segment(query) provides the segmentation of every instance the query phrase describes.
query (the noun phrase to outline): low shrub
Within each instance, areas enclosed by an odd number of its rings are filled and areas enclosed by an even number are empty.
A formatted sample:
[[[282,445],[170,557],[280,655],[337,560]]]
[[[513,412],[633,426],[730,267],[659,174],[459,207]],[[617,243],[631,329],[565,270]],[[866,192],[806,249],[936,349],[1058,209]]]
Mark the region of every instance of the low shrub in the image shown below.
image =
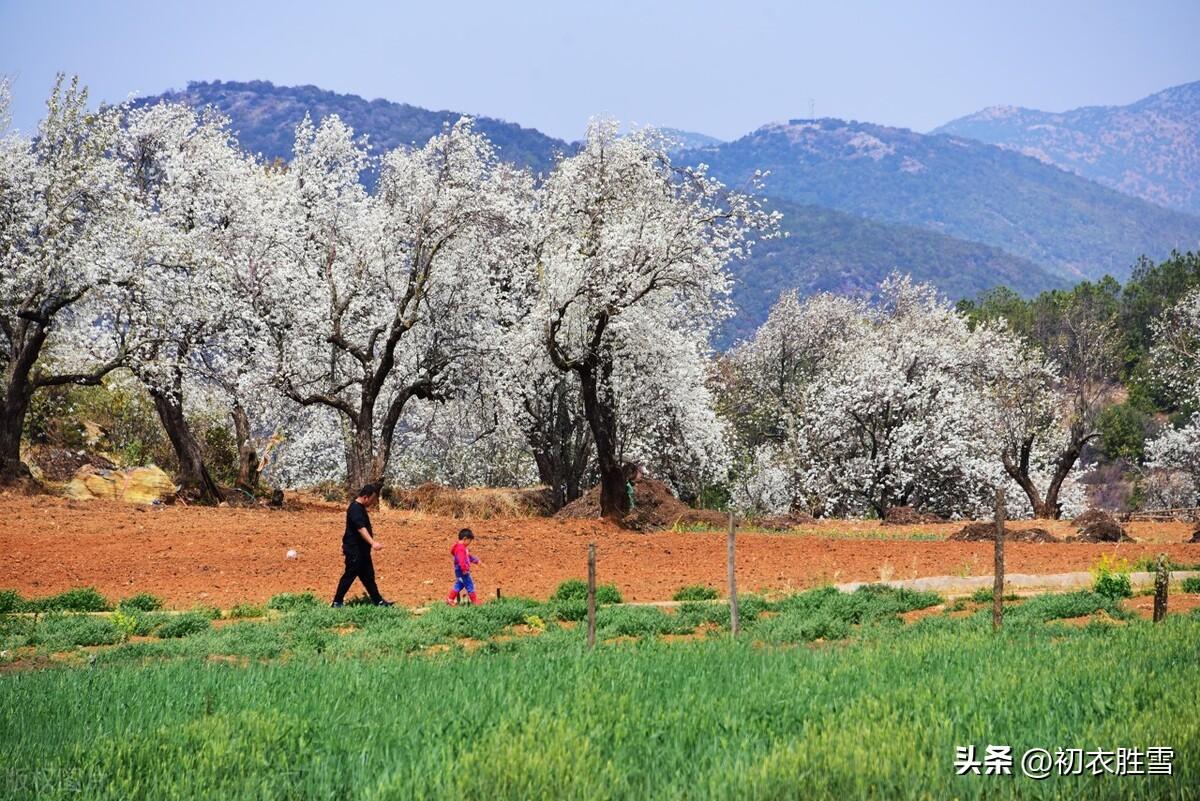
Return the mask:
[[[1127,560],[1111,557],[1107,554],[1103,554],[1099,560],[1091,569],[1093,577],[1093,591],[1099,595],[1112,599],[1128,598],[1132,596],[1132,589],[1129,577],[1131,567]]]
[[[551,597],[551,601],[565,601],[582,600],[587,601],[587,583],[579,579],[569,579],[559,584]],[[622,597],[615,584],[601,584],[596,587],[596,600],[598,604],[615,604],[622,603]]]
[[[118,605],[118,610],[130,610],[146,612],[150,612],[162,609],[163,603],[161,599],[149,593],[142,592],[120,601]]]
[[[74,588],[55,595],[48,596],[38,599],[27,600],[24,605],[26,611],[58,611],[91,612],[107,611],[111,608],[107,600],[93,588]]]
[[[1200,576],[1193,577],[1187,577],[1182,580],[1181,585],[1182,592],[1187,593],[1200,593]]]
[[[123,633],[126,639],[135,636],[148,636],[158,624],[167,618],[166,617],[134,609],[120,607],[108,618]]]
[[[47,616],[39,621],[33,632],[30,644],[39,645],[51,650],[64,650],[73,647],[107,645],[118,643],[125,638],[125,633],[111,621],[103,617],[81,614],[60,614],[55,613]]]
[[[154,632],[157,637],[164,639],[183,638],[207,630],[211,627],[211,618],[203,614],[195,612],[188,613],[172,616],[160,624]]]
[[[697,601],[714,600],[719,597],[717,590],[711,587],[703,585],[688,585],[681,588],[675,592],[672,598],[675,601]]]
[[[12,590],[4,590],[0,592],[0,614],[23,611],[24,606],[24,601],[16,591]]]
[[[584,620],[587,615],[587,603],[585,599],[552,600],[547,606],[547,613],[556,619],[561,621],[576,622]]]
[[[321,602],[310,592],[300,593],[285,593],[276,594],[266,603],[269,609],[286,612],[307,607],[320,606]]]
[[[266,613],[264,607],[247,603],[239,603],[230,608],[224,616],[230,619],[243,619],[262,618]]]

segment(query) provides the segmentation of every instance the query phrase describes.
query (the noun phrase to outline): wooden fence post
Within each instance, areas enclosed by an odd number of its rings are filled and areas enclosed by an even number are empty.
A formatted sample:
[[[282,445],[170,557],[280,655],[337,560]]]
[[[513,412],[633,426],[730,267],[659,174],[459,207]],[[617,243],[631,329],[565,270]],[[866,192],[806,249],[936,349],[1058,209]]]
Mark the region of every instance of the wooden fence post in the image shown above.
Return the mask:
[[[731,621],[731,634],[736,637],[740,629],[740,615],[736,584],[736,557],[735,536],[736,530],[735,526],[734,513],[730,510],[728,522],[727,551],[727,576],[729,601]]]
[[[1157,567],[1154,586],[1155,593],[1154,597],[1153,620],[1156,624],[1163,620],[1167,614],[1169,573],[1166,554],[1158,554]]]
[[[1006,513],[1005,504],[1005,494],[1003,489],[998,489],[996,492],[995,509],[994,558],[993,611],[992,618],[993,630],[997,631],[1002,627],[1004,585],[1004,546],[1005,534],[1004,530]]]
[[[593,649],[595,645],[596,627],[596,546],[594,542],[588,545],[588,597],[587,620],[588,631],[587,636],[587,644],[589,649]]]

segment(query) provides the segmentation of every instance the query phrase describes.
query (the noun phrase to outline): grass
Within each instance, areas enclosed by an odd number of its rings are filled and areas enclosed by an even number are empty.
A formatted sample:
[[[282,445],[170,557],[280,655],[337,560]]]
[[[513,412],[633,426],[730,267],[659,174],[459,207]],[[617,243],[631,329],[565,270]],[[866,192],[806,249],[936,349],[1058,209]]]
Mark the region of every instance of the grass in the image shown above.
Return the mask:
[[[1188,577],[1181,580],[1181,590],[1185,593],[1200,593],[1200,576],[1195,577]]]
[[[240,622],[161,644],[174,658],[158,659],[140,642],[119,659],[97,659],[93,667],[0,673],[0,784],[10,797],[123,799],[225,797],[275,799],[366,798],[780,799],[927,798],[1195,799],[1200,743],[1191,698],[1200,675],[1196,654],[1200,618],[1189,616],[1119,627],[1051,628],[1016,620],[996,637],[982,623],[934,616],[906,628],[885,621],[924,598],[872,590],[838,600],[824,590],[798,596],[749,626],[745,640],[718,638],[668,646],[653,639],[586,652],[581,629],[551,629],[517,644],[421,659],[392,655],[448,629],[482,635],[512,624],[537,603],[515,598],[473,609],[440,608],[418,617],[393,609],[298,609],[271,623]],[[1175,748],[1174,776],[1066,777],[1037,782],[1018,776],[955,776],[955,746],[977,746],[1114,748],[1165,744]],[[836,648],[764,648],[754,646],[760,629],[788,618],[803,636],[844,633],[862,619],[863,632]],[[667,615],[656,609],[611,607],[601,610],[609,630],[662,630]],[[238,663],[204,661],[203,655],[236,646],[251,657]],[[1100,603],[1078,597],[1057,611]],[[357,627],[352,635],[333,634],[332,625]]]

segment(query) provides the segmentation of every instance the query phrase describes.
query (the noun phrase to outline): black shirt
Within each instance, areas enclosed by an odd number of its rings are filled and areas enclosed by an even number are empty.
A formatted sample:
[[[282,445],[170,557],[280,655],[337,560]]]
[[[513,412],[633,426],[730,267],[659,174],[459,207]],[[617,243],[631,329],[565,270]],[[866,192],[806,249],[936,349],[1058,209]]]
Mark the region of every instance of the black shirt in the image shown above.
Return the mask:
[[[343,540],[343,552],[348,554],[369,553],[370,547],[358,531],[364,527],[373,536],[373,531],[367,509],[355,499],[348,507],[346,515],[346,525]]]

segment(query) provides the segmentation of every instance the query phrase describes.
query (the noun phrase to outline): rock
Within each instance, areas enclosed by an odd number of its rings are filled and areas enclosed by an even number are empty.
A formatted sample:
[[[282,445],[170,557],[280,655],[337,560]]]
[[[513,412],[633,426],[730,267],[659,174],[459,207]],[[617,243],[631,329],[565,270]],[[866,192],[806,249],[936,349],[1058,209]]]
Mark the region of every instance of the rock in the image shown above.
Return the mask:
[[[89,464],[79,468],[64,490],[67,497],[77,500],[104,499],[120,500],[131,503],[148,504],[173,501],[177,490],[169,475],[154,465],[117,470],[97,468]]]

